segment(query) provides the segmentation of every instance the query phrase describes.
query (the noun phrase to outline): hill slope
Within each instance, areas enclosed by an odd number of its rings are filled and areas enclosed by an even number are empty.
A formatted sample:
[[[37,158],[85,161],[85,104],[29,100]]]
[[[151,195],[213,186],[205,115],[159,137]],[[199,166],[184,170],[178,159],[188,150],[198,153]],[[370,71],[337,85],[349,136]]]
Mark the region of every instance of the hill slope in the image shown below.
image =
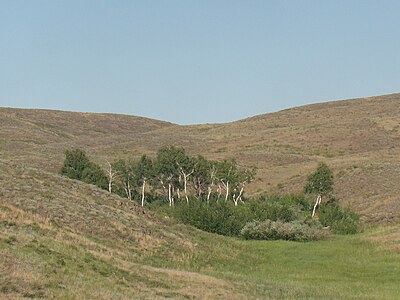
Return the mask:
[[[289,109],[275,113],[257,116],[236,122],[224,124],[181,126],[149,119],[122,115],[62,112],[45,110],[0,109],[0,154],[5,160],[51,172],[57,172],[62,164],[64,150],[71,147],[81,147],[86,149],[91,157],[104,165],[106,160],[132,155],[137,157],[143,153],[153,154],[161,145],[172,144],[184,146],[190,154],[201,154],[211,159],[234,158],[244,165],[255,165],[258,169],[258,178],[250,187],[250,193],[255,194],[266,191],[281,192],[300,191],[309,172],[313,170],[319,161],[325,161],[334,169],[336,177],[336,194],[342,203],[352,207],[362,214],[365,221],[391,223],[400,222],[400,111],[400,93],[384,96],[316,104]]]
[[[302,243],[279,241],[272,242],[239,240],[210,234],[154,216],[132,203],[91,186],[47,172],[0,161],[0,273],[0,299],[33,298],[84,299],[250,299],[396,299],[398,292],[398,281],[400,266],[400,252],[398,252],[399,227],[389,227],[365,234],[348,237],[337,237],[329,241]]]
[[[63,150],[74,146],[85,148],[91,157],[101,164],[116,157],[155,152],[163,144],[183,145],[192,154],[201,154],[214,159],[234,157],[242,164],[259,166],[259,174],[251,189],[253,194],[266,190],[279,192],[300,190],[306,175],[322,159],[335,168],[337,193],[344,205],[351,205],[364,214],[366,220],[395,223],[399,221],[399,126],[397,105],[400,94],[381,97],[330,103],[296,108],[227,124],[183,126],[136,117],[102,114],[88,114],[38,110],[0,109],[0,275],[0,298],[17,298],[120,299],[209,298],[244,299],[248,298],[337,299],[397,299],[400,266],[399,225],[377,229],[351,237],[337,237],[328,241],[310,243],[245,241],[213,235],[153,215],[133,203],[92,186],[56,175],[63,161]]]

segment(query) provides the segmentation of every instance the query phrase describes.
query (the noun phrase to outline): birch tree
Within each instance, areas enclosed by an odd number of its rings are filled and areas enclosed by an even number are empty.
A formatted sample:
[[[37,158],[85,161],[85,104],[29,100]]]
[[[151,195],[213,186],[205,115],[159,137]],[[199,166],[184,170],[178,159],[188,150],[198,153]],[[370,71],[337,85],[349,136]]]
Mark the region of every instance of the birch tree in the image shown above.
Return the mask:
[[[210,162],[207,160],[202,156],[198,156],[194,158],[193,159],[194,165],[194,169],[195,171],[192,177],[192,181],[195,191],[196,196],[199,200],[207,191],[207,188],[209,184],[209,180]]]
[[[175,201],[175,196],[176,192],[179,187],[179,168],[176,161],[176,157],[180,155],[184,154],[184,149],[172,146],[165,146],[158,150],[155,162],[155,170],[158,181],[163,189],[166,193],[167,198],[169,206],[173,206]]]
[[[236,166],[236,162],[232,159],[230,160],[225,160],[217,164],[216,178],[217,178],[225,191],[225,201],[227,201],[231,191],[230,190],[230,185],[235,182],[236,178],[236,171],[237,167]]]
[[[139,161],[136,168],[137,172],[136,176],[137,180],[137,185],[141,187],[141,206],[144,206],[145,198],[146,183],[152,179],[154,175],[153,169],[153,164],[152,160],[145,155],[143,155]]]
[[[256,172],[256,170],[254,167],[249,169],[245,168],[241,168],[237,170],[237,174],[235,177],[236,181],[235,183],[236,185],[234,189],[233,200],[233,201],[236,207],[237,206],[239,201],[242,201],[242,197],[244,192],[245,186],[253,180]]]
[[[136,165],[134,161],[130,159],[128,160],[121,159],[116,161],[111,165],[114,169],[119,175],[116,181],[116,192],[121,196],[125,195],[128,200],[132,200],[135,190],[137,180],[136,176],[137,174],[137,170]]]
[[[317,207],[321,205],[322,198],[328,195],[332,192],[333,188],[333,174],[330,168],[324,163],[319,163],[319,164],[315,172],[311,173],[307,178],[307,182],[304,188],[305,193],[309,193],[316,194],[316,201],[314,205],[312,215],[312,219],[314,219],[316,212]]]
[[[111,194],[112,192],[112,186],[115,180],[118,175],[118,174],[114,169],[112,165],[108,160],[107,162],[106,175],[108,182],[108,190]]]

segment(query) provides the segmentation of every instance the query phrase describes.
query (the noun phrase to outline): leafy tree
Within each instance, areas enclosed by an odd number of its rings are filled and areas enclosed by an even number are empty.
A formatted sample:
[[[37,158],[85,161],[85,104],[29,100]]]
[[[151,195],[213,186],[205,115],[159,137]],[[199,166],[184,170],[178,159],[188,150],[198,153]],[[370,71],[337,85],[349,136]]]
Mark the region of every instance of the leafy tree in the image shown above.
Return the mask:
[[[172,206],[174,203],[174,196],[176,192],[179,192],[179,186],[180,184],[179,179],[180,175],[179,168],[177,161],[186,156],[183,148],[172,146],[167,146],[160,148],[157,154],[154,165],[154,170],[157,175],[158,183],[161,187],[168,198],[169,205]]]
[[[76,149],[66,150],[65,153],[65,157],[64,164],[60,171],[60,175],[66,176],[72,179],[82,180],[83,171],[89,166],[90,162],[90,161],[86,154],[84,150],[80,149]]]
[[[137,174],[136,175],[137,185],[142,187],[141,188],[141,205],[144,206],[145,196],[146,183],[149,181],[151,182],[154,177],[154,171],[153,162],[150,158],[145,155],[143,155],[137,164],[136,170]]]
[[[132,200],[135,189],[137,185],[137,178],[136,176],[137,166],[134,161],[130,160],[119,159],[112,164],[113,169],[117,172],[118,176],[115,183],[115,187],[116,193],[122,196],[126,196],[130,200]]]
[[[205,194],[208,187],[211,183],[213,179],[213,174],[211,174],[211,173],[213,169],[213,163],[207,160],[202,156],[199,155],[199,156],[192,158],[193,165],[194,171],[192,178],[193,185],[196,193],[197,197],[201,197],[204,193]]]
[[[89,162],[89,163],[83,171],[82,174],[82,181],[87,182],[85,183],[93,184],[103,189],[107,189],[107,179],[104,173],[104,172],[100,166],[92,162]]]
[[[330,194],[333,190],[333,172],[326,164],[321,162],[318,166],[315,172],[311,173],[308,177],[307,182],[304,188],[305,193],[310,193],[317,194],[317,199],[313,209],[312,217],[314,217],[317,206],[321,204],[322,197]]]
[[[107,179],[101,167],[93,162],[90,161],[86,154],[84,150],[80,149],[73,149],[71,150],[66,150],[65,153],[66,158],[65,158],[63,167],[61,169],[60,174],[68,177],[74,179],[80,180],[90,184],[93,184],[105,190],[107,186]]]
[[[216,176],[219,181],[222,185],[225,190],[225,201],[227,201],[231,191],[230,188],[232,186],[236,183],[237,179],[237,168],[236,161],[232,159],[228,160],[225,160],[221,162],[216,163]],[[220,197],[220,193],[219,191],[219,195]]]

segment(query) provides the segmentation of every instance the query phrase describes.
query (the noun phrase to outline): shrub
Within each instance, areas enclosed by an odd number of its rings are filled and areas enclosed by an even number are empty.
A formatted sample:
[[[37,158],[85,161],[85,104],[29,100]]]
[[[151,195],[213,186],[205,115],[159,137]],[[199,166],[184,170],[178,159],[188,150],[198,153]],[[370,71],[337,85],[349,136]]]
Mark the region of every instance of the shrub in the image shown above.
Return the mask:
[[[252,221],[266,221],[264,220],[279,221],[286,223],[305,218],[306,213],[304,207],[310,206],[303,196],[292,196],[280,197],[275,196],[267,197],[262,197],[256,200],[248,201],[235,207],[231,201],[226,202],[222,201],[216,202],[215,199],[209,203],[196,199],[191,199],[188,206],[186,202],[179,202],[173,207],[168,209],[169,214],[185,224],[189,224],[202,230],[223,235],[234,236],[239,236],[242,228],[248,223]]]
[[[334,233],[341,234],[354,234],[359,232],[359,219],[358,215],[349,209],[344,210],[334,202],[326,205],[322,206],[319,212],[319,222],[324,226],[329,226]]]
[[[84,170],[88,166],[90,162],[84,150],[80,149],[74,149],[70,150],[66,150],[65,153],[65,157],[64,164],[60,171],[60,175],[66,176],[72,179],[82,180],[82,174]]]
[[[188,204],[183,202],[177,203],[174,207],[170,209],[170,213],[176,218],[182,222],[196,227],[202,230],[223,235],[232,236],[238,236],[244,225],[252,219],[252,217],[245,205],[234,206],[233,203],[224,201],[207,203],[203,201],[192,199]]]
[[[241,236],[246,239],[265,240],[278,240],[301,241],[308,241],[326,239],[329,235],[329,231],[320,227],[316,226],[309,226],[305,224],[301,223],[297,221],[288,223],[289,222],[273,221],[267,220],[262,222],[257,221],[251,222],[246,224],[241,231]]]
[[[269,219],[269,220],[276,221],[281,220],[279,221],[290,222],[296,220],[305,218],[305,217],[308,212],[310,205],[308,201],[304,196],[300,195],[288,195],[283,197],[273,196],[263,196],[256,200],[250,201],[246,203],[249,207],[254,216],[253,220],[257,220],[261,221]]]
[[[107,183],[107,179],[103,171],[100,166],[90,161],[86,154],[84,150],[80,149],[73,149],[71,150],[66,150],[64,164],[60,171],[60,174],[69,178],[83,181],[90,184],[93,184],[101,188],[106,189]]]
[[[103,189],[107,189],[108,182],[106,177],[104,174],[104,172],[100,166],[92,162],[89,162],[85,169],[83,170],[82,175],[82,181],[91,184],[93,184]]]

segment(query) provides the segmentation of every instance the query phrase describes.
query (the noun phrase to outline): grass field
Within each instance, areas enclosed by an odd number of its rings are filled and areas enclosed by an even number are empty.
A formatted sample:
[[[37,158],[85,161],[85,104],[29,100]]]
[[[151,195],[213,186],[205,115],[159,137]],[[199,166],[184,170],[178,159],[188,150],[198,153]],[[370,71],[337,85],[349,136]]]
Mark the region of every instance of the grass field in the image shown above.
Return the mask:
[[[140,243],[125,247],[125,242],[78,232],[71,229],[54,225],[47,219],[35,214],[25,212],[9,204],[1,203],[0,208],[1,231],[0,236],[0,294],[2,298],[25,297],[32,298],[87,299],[174,298],[182,299],[199,298],[218,298],[241,299],[247,298],[280,299],[399,299],[400,253],[396,239],[389,243],[383,238],[391,234],[399,235],[400,226],[369,229],[364,233],[352,236],[337,236],[327,241],[303,243],[278,241],[247,241],[219,236],[202,232],[193,228],[173,223],[166,223],[165,235],[177,235],[185,240],[185,247],[175,242],[161,245],[153,252],[140,250]]]

